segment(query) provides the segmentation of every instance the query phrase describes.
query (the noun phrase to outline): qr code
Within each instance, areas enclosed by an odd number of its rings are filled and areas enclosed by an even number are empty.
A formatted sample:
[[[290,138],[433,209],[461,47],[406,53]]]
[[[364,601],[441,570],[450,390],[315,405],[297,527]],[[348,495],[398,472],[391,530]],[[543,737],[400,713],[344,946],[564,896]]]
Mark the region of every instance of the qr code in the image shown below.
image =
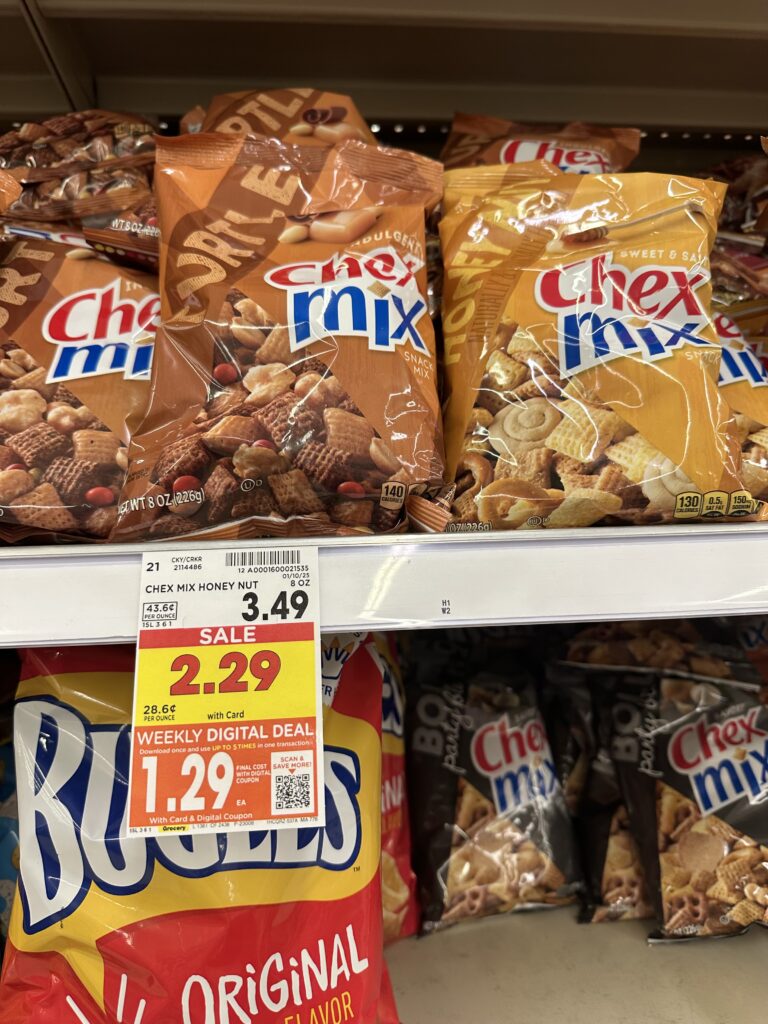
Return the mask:
[[[296,810],[311,811],[313,803],[311,785],[311,775],[307,773],[295,773],[293,774],[273,775],[272,804],[273,813]]]

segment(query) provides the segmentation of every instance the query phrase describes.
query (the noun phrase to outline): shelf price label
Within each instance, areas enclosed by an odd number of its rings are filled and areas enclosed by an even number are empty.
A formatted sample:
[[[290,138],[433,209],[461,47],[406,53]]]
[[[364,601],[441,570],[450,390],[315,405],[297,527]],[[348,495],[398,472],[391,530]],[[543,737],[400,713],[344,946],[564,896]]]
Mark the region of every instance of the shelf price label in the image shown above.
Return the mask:
[[[129,788],[129,834],[159,835],[324,825],[324,793],[317,548],[269,548],[197,549],[189,553],[152,550],[143,557],[132,728]]]

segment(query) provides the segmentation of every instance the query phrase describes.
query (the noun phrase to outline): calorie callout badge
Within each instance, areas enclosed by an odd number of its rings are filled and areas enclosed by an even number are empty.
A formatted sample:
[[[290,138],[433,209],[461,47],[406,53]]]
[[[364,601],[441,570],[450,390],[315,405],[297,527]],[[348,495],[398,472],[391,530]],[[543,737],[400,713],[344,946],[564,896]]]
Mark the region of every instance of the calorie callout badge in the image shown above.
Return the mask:
[[[129,833],[147,836],[324,825],[324,789],[317,548],[302,546],[148,552],[143,556],[132,727],[129,790]]]

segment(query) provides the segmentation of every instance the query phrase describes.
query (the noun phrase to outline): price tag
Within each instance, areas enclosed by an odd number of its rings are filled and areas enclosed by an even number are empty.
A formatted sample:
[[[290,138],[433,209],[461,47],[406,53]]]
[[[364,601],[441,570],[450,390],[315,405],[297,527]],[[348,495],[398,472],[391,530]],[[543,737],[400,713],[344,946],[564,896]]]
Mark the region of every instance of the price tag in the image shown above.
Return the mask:
[[[129,782],[129,834],[153,835],[324,825],[324,793],[317,548],[198,549],[190,553],[154,551],[143,555]]]

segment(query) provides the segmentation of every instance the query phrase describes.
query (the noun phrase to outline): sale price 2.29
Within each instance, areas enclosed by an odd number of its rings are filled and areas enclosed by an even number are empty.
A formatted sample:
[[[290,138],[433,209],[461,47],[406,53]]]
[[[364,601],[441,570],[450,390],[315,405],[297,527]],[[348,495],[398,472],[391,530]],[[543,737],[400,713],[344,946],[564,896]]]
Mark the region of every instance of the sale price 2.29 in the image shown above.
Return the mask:
[[[174,697],[200,694],[202,685],[202,692],[206,694],[231,694],[248,692],[249,690],[262,691],[269,690],[277,678],[281,668],[281,659],[274,650],[260,650],[250,656],[240,650],[230,650],[223,654],[218,662],[218,668],[225,674],[224,678],[217,681],[196,682],[201,669],[200,657],[192,653],[183,653],[176,656],[170,666],[171,672],[180,672],[182,676],[170,685],[169,694]],[[253,679],[257,685],[252,686]]]
[[[179,775],[190,779],[189,784],[178,800],[173,796],[168,797],[162,810],[172,813],[178,811],[190,813],[221,810],[225,805],[234,781],[235,771],[233,758],[225,751],[218,751],[206,759],[201,753],[189,753],[180,765]],[[145,810],[147,814],[157,814],[158,768],[158,755],[144,755],[141,760],[141,767],[146,774],[145,787]]]

